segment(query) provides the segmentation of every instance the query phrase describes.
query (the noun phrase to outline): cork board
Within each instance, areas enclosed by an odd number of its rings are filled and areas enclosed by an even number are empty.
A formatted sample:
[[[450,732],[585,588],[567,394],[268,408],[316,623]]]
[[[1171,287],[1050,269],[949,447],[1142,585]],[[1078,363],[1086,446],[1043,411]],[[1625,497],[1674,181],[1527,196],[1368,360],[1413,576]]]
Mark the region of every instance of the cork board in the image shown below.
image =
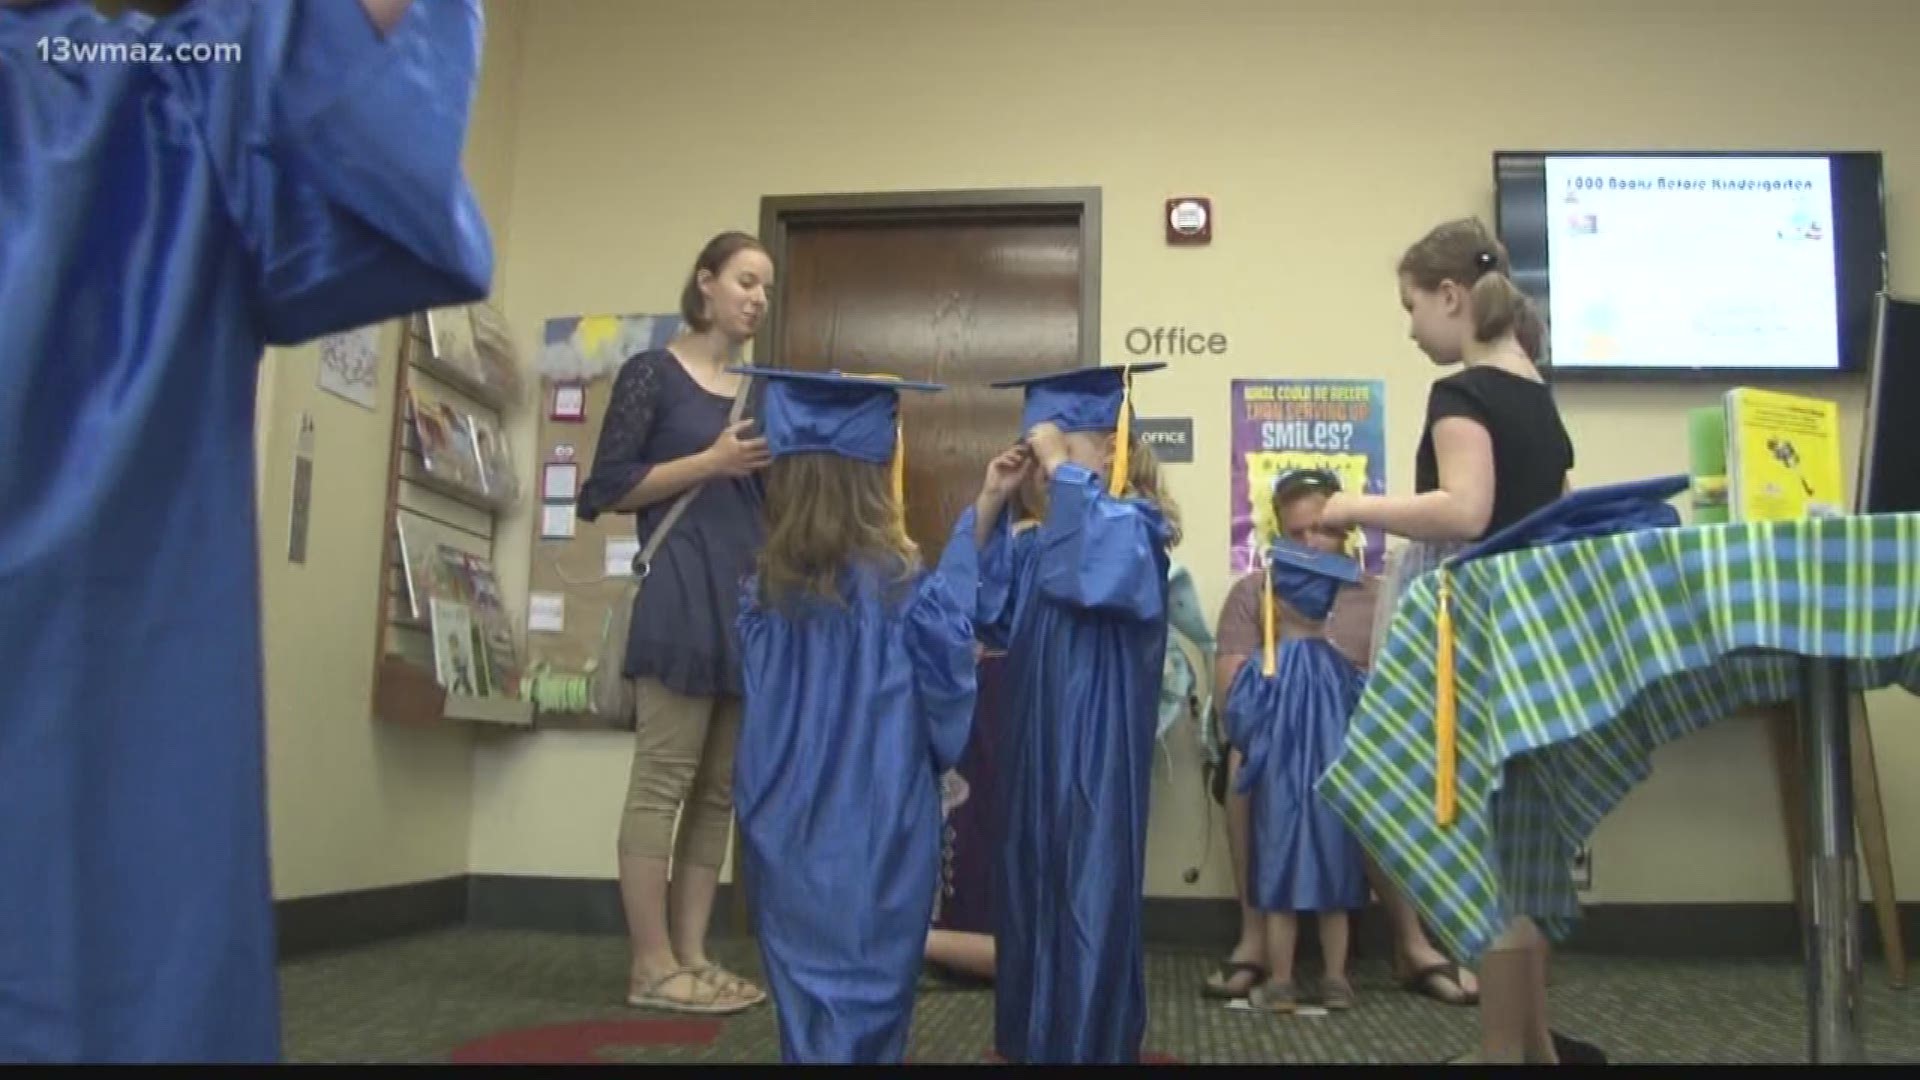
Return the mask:
[[[679,331],[679,318],[667,315],[623,315],[555,318],[547,321],[543,351],[538,362],[543,384],[536,431],[535,510],[531,520],[529,595],[552,594],[563,598],[563,623],[559,632],[528,629],[527,650],[532,665],[546,664],[555,674],[582,674],[598,655],[608,616],[628,619],[629,576],[606,577],[608,540],[634,542],[634,516],[608,512],[592,523],[577,519],[574,502],[554,499],[545,487],[546,464],[568,457],[577,467],[574,495],[589,474],[617,372],[626,359],[647,349],[661,347]],[[553,419],[555,386],[584,382],[584,416],[579,422]],[[572,522],[573,536],[563,539],[544,539],[544,522],[550,513],[563,513]]]

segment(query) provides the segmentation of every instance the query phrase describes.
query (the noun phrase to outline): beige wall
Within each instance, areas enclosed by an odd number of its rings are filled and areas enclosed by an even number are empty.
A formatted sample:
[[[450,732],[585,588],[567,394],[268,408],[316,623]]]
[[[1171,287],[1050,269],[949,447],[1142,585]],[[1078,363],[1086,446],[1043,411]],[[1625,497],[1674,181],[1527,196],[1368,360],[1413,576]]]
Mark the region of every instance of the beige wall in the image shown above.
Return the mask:
[[[270,354],[265,378],[273,381],[262,459],[261,550],[266,668],[269,800],[275,896],[285,899],[464,874],[464,854],[470,818],[470,766],[467,736],[459,730],[403,730],[376,725],[370,720],[375,604],[385,497],[383,473],[392,416],[389,399],[376,414],[316,389],[314,350],[312,346]],[[309,546],[304,565],[286,560],[294,440],[302,410],[312,412],[316,432]],[[390,394],[399,339],[396,325],[383,332],[382,383]]]
[[[1894,252],[1920,249],[1920,77],[1909,48],[1920,36],[1920,5],[1885,2],[1485,2],[1218,0],[1169,5],[1136,0],[738,0],[547,0],[525,10],[511,79],[510,106],[481,110],[485,124],[510,126],[509,146],[479,178],[513,212],[501,245],[509,316],[527,349],[549,315],[669,309],[692,252],[714,230],[755,226],[763,194],[1098,184],[1105,192],[1103,345],[1114,358],[1128,326],[1177,324],[1227,333],[1232,351],[1140,383],[1143,412],[1196,417],[1198,464],[1170,468],[1191,525],[1182,552],[1212,605],[1226,589],[1227,384],[1243,376],[1375,376],[1387,379],[1391,484],[1405,490],[1429,368],[1407,342],[1389,271],[1403,246],[1438,219],[1490,210],[1489,152],[1522,147],[1866,147],[1887,151]],[[1661,753],[1656,774],[1599,830],[1595,901],[1768,900],[1789,895],[1771,773],[1757,728],[1736,719]],[[472,871],[610,878],[617,810],[630,754],[625,735],[543,733],[475,743],[469,865]],[[1598,483],[1684,467],[1683,410],[1715,399],[1718,387],[1567,388],[1561,399],[1580,451],[1579,483]],[[327,725],[336,765],[311,785],[314,806],[332,806],[406,767],[410,791],[432,776],[423,823],[392,813],[392,838],[415,828],[453,835],[465,790],[409,742],[362,733],[361,700],[336,691],[324,718],[280,704],[277,724]],[[1229,881],[1217,823],[1209,832],[1191,742],[1180,738],[1157,768],[1148,889],[1155,895],[1223,895]],[[1902,695],[1876,698],[1882,776],[1912,776],[1920,765],[1919,707]],[[428,870],[433,859],[375,854],[372,831],[359,832],[356,859],[319,860],[319,835],[275,847],[347,880]],[[1161,200],[1188,192],[1213,196],[1219,225],[1211,248],[1172,251],[1160,239]],[[1888,810],[1909,896],[1920,887],[1920,793],[1890,781]],[[523,596],[526,522],[519,521],[519,561],[503,560],[504,586]],[[275,414],[291,414],[310,377],[278,386]],[[1180,881],[1204,841],[1213,846],[1198,884]],[[278,651],[295,642],[285,609],[270,621]],[[1849,435],[1857,431],[1859,393],[1840,387]],[[302,807],[279,781],[276,826]],[[1920,275],[1896,263],[1895,286],[1920,292]],[[277,701],[294,700],[279,654]]]
[[[263,362],[257,424],[270,806],[275,896],[284,899],[465,874],[472,807],[471,736],[463,729],[409,730],[375,724],[370,718],[377,584],[385,528],[386,475],[399,341],[398,323],[383,328],[380,409],[372,413],[316,388],[316,349],[271,350]],[[520,3],[490,2],[485,81],[477,103],[466,165],[498,238],[504,236],[515,112],[510,76],[515,71]],[[309,548],[304,565],[286,559],[294,441],[303,411],[313,415],[316,431]]]

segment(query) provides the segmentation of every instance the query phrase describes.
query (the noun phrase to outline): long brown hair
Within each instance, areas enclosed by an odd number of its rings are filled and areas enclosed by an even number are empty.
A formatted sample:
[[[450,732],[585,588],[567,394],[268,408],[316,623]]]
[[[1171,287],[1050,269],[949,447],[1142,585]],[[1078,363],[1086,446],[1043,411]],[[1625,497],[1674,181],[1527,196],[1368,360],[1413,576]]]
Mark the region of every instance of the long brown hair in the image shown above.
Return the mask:
[[[803,453],[776,457],[765,472],[767,537],[758,560],[760,603],[776,608],[806,597],[841,602],[845,572],[862,565],[872,568],[891,584],[905,583],[919,566],[919,549],[906,534],[903,518],[894,498],[891,468],[825,453]]]
[[[1535,348],[1522,347],[1538,361],[1543,325],[1531,302],[1510,279],[1510,264],[1507,249],[1477,217],[1440,224],[1405,252],[1397,270],[1413,284],[1426,291],[1438,290],[1446,280],[1468,288],[1475,340],[1489,344],[1509,332],[1532,335]]]
[[[701,249],[683,287],[680,303],[680,314],[686,325],[694,330],[703,332],[711,328],[712,322],[706,311],[707,300],[700,288],[700,275],[702,270],[717,278],[734,256],[742,251],[751,250],[765,253],[765,248],[758,239],[750,234],[738,231],[727,231],[714,236]]]
[[[1160,463],[1150,444],[1136,437],[1130,440],[1127,486],[1128,492],[1155,505],[1163,516],[1169,530],[1168,547],[1178,546],[1183,535],[1180,509],[1164,479]]]

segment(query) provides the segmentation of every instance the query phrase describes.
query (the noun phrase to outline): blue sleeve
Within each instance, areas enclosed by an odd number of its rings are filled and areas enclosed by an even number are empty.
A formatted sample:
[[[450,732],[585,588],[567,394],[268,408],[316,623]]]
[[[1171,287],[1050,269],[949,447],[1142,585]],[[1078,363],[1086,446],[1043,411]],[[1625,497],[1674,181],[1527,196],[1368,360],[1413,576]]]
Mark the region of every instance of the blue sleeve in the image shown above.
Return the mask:
[[[1158,621],[1166,617],[1166,570],[1162,559],[1164,528],[1156,511],[1142,501],[1115,499],[1102,490],[1098,476],[1078,465],[1060,465],[1051,481],[1047,518],[1038,531],[1038,589],[1049,598],[1066,605],[1139,621]]]
[[[990,531],[986,545],[978,553],[978,597],[974,617],[981,643],[993,649],[1004,650],[1010,637],[1015,607],[1014,590],[1022,546],[1019,538],[1012,534],[1009,514],[1004,508]],[[970,512],[967,519],[978,521]]]
[[[923,579],[912,602],[905,625],[905,645],[913,672],[917,700],[928,727],[935,771],[942,772],[958,764],[970,736],[977,693],[977,665],[973,619],[980,585],[979,558],[974,539],[975,511],[970,507],[955,525],[937,568]]]
[[[1253,657],[1242,665],[1228,692],[1224,713],[1229,744],[1241,752],[1242,760],[1236,792],[1244,794],[1253,789],[1266,767],[1266,759],[1271,749],[1274,713],[1279,686],[1277,680],[1267,678],[1263,673],[1259,657]]]
[[[1230,745],[1244,753],[1258,725],[1258,680],[1261,669],[1261,657],[1251,657],[1243,664],[1230,685],[1224,710],[1225,734]]]
[[[268,343],[284,345],[430,308],[477,301],[488,295],[493,269],[492,238],[460,167],[480,58],[483,19],[477,0],[416,0],[384,38],[357,0],[204,0],[163,25],[174,42],[239,46],[235,61],[164,65],[198,128],[222,188],[223,202],[258,270],[256,301]]]

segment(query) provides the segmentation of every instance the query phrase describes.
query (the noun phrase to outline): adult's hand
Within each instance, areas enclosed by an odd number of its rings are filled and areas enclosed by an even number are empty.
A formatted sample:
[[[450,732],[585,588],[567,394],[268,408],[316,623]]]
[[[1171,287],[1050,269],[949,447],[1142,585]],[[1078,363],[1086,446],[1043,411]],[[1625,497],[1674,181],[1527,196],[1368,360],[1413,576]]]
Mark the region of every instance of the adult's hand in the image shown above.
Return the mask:
[[[743,420],[728,426],[705,453],[711,474],[726,478],[740,478],[765,468],[772,461],[765,438],[749,438],[744,434],[755,424],[754,420]]]

